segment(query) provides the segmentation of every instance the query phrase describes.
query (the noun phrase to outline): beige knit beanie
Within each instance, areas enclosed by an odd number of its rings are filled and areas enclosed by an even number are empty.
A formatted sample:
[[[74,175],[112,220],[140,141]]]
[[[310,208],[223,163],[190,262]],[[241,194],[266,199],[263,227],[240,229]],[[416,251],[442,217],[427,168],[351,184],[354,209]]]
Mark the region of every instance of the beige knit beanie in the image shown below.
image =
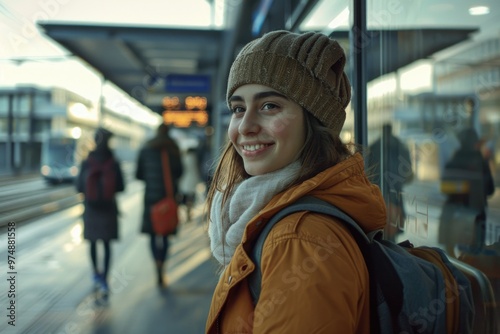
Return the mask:
[[[261,84],[272,88],[282,93],[311,113],[336,134],[340,133],[346,117],[345,108],[350,103],[351,91],[349,80],[343,70],[346,62],[345,53],[338,43],[323,34],[311,32],[302,34],[282,30],[270,32],[244,46],[233,63],[229,74],[227,92],[227,101],[237,88],[245,84]]]

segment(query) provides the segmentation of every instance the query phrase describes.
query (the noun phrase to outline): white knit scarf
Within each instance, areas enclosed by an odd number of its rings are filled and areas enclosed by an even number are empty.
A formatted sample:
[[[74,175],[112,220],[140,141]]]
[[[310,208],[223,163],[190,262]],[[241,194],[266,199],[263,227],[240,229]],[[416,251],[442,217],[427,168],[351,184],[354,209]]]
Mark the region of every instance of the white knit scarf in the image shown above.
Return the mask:
[[[241,242],[244,231],[247,224],[270,201],[272,197],[285,189],[297,177],[300,170],[300,164],[298,160],[282,169],[267,174],[261,175],[253,176],[241,182],[235,186],[233,193],[226,202],[224,208],[222,208],[222,201],[223,193],[216,192],[211,208],[210,222],[208,231],[210,239],[210,246],[214,257],[224,268],[228,265],[234,253],[236,248]],[[229,213],[222,216],[222,210]]]

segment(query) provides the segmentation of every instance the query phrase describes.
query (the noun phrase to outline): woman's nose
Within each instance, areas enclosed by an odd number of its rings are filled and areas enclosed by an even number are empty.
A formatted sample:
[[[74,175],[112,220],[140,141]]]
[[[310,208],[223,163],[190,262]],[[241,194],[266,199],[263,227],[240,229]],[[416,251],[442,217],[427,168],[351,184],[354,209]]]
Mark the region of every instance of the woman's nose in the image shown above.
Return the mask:
[[[260,124],[260,118],[257,112],[251,110],[247,110],[241,121],[239,125],[238,130],[241,134],[248,134],[260,132],[259,131],[261,127]]]

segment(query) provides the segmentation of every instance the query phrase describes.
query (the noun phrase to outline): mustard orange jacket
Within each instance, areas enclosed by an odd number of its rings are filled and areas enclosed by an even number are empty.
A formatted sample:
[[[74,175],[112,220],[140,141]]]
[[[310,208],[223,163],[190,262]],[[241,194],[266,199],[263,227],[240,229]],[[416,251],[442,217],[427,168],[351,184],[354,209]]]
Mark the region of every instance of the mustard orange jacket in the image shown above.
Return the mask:
[[[368,272],[359,248],[347,229],[333,218],[318,213],[298,212],[285,217],[274,226],[264,244],[261,263],[262,279],[260,299],[254,308],[248,286],[248,275],[256,268],[249,256],[252,246],[262,226],[278,211],[303,196],[311,195],[336,205],[352,217],[366,232],[383,228],[387,219],[383,198],[378,187],[369,182],[364,172],[363,158],[359,153],[351,158],[318,174],[312,178],[277,195],[247,225],[242,240],[228,266],[221,276],[214,293],[206,325],[206,333],[311,334],[315,333],[364,334],[370,332]]]

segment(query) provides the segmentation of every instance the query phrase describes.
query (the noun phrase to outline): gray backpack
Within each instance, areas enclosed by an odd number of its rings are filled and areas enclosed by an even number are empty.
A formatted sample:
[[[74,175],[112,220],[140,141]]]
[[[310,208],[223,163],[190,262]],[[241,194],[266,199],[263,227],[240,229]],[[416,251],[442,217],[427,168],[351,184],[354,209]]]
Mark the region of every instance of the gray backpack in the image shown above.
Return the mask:
[[[408,241],[398,244],[382,239],[381,231],[368,235],[349,216],[333,205],[313,197],[305,197],[285,208],[272,217],[263,229],[255,243],[252,254],[252,258],[256,265],[256,269],[250,277],[249,286],[255,305],[259,300],[261,284],[261,260],[263,244],[270,231],[276,223],[289,214],[300,211],[309,211],[334,216],[349,228],[363,255],[370,275],[371,333],[391,334],[396,333],[433,333],[437,334],[450,333],[472,333],[474,317],[474,307],[470,283],[466,276],[452,263],[441,249],[428,247],[415,247]]]

